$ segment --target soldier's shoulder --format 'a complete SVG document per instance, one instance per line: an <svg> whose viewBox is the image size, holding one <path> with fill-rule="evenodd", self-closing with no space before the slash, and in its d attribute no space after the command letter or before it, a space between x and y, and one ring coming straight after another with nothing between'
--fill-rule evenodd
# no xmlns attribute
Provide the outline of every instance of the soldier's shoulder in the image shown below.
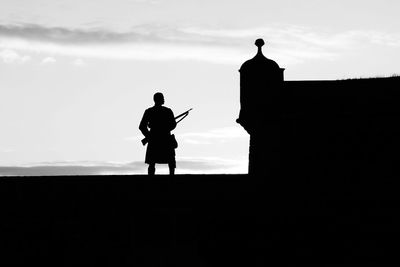
<svg viewBox="0 0 400 267"><path fill-rule="evenodd" d="M164 106L162 106L163 110L167 112L171 112L173 111L169 108Z"/></svg>
<svg viewBox="0 0 400 267"><path fill-rule="evenodd" d="M154 111L153 107L151 107L147 108L144 112L144 116L145 116L149 117L147 116L153 116L151 115L155 112Z"/></svg>

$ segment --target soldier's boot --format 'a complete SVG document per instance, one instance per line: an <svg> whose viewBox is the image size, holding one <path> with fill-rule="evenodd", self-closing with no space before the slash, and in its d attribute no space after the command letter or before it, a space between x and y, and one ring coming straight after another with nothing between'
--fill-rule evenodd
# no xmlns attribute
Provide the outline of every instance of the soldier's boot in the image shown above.
<svg viewBox="0 0 400 267"><path fill-rule="evenodd" d="M170 175L174 175L175 173L175 167L170 164L169 165L169 173Z"/></svg>
<svg viewBox="0 0 400 267"><path fill-rule="evenodd" d="M148 175L155 175L155 164L150 164L148 168Z"/></svg>

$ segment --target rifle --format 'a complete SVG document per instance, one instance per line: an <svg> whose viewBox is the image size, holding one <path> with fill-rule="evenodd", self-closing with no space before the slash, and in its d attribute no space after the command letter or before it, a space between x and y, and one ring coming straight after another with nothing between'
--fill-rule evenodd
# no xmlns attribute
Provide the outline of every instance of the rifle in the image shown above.
<svg viewBox="0 0 400 267"><path fill-rule="evenodd" d="M186 117L190 114L188 113L194 108L190 108L190 109L177 116L174 118L175 120L179 119L180 120L176 121L177 124L181 121ZM148 138L146 137L140 141L143 143L141 144L146 145L148 142Z"/></svg>

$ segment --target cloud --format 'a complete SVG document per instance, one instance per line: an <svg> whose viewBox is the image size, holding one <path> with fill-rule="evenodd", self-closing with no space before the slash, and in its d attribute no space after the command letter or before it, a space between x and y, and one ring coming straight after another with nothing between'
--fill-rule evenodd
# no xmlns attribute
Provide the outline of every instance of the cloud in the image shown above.
<svg viewBox="0 0 400 267"><path fill-rule="evenodd" d="M181 141L188 144L197 145L209 145L219 143L224 143L234 141L241 139L245 140L248 139L248 135L242 128L238 127L221 127L223 128L218 128L200 132L189 132L180 134L177 137L179 142ZM143 139L143 135L135 135L137 136L126 137L125 140L128 141L137 142Z"/></svg>
<svg viewBox="0 0 400 267"><path fill-rule="evenodd" d="M0 57L3 61L4 63L13 64L11 63L22 64L27 62L32 58L29 56L25 55L21 55L15 51L11 49L4 49L0 51Z"/></svg>
<svg viewBox="0 0 400 267"><path fill-rule="evenodd" d="M212 157L206 158L182 158L177 161L177 173L200 174L240 174L247 173L247 169L248 163L246 159L238 160L230 160Z"/></svg>
<svg viewBox="0 0 400 267"><path fill-rule="evenodd" d="M48 176L71 175L106 175L110 174L119 175L127 175L135 173L140 174L145 174L145 168L144 163L140 162L123 163L103 162L77 161L66 161L64 162L43 162L30 165L18 166L6 166L0 167L0 176Z"/></svg>
<svg viewBox="0 0 400 267"><path fill-rule="evenodd" d="M49 176L72 175L122 175L145 174L147 173L147 165L141 161L137 161L125 163L111 162L72 161L59 162L43 162L29 165L17 166L4 166L0 167L0 176ZM236 173L245 173L247 169L247 164L246 160L228 160L216 158L177 158L177 174L199 174ZM157 165L157 173L168 173L167 165Z"/></svg>
<svg viewBox="0 0 400 267"><path fill-rule="evenodd" d="M102 42L116 42L140 40L140 34L130 33L121 33L103 30L101 29L94 29L88 30L64 28L60 27L46 27L34 24L18 24L16 25L0 25L0 36L12 38L22 38L26 40L46 42L62 44L86 44Z"/></svg>
<svg viewBox="0 0 400 267"><path fill-rule="evenodd" d="M189 132L180 134L177 137L179 142L181 141L188 144L199 145L209 145L217 143L224 143L232 141L235 141L239 139L244 139L248 138L248 134L240 127L224 127L222 128L212 129L207 131L197 132ZM128 141L137 142L143 139L143 135L135 135L137 136L126 137L125 140Z"/></svg>
<svg viewBox="0 0 400 267"><path fill-rule="evenodd" d="M290 65L302 62L309 59L334 60L341 56L344 52L357 49L366 45L379 45L389 47L400 47L400 34L367 30L361 31L329 32L323 29L314 28L289 25L285 26L279 25L274 26L237 29L209 29L190 27L182 29L182 31L190 34L213 38L231 40L236 43L240 40L254 40L261 37L265 39L266 43L264 50L271 55L281 63Z"/></svg>
<svg viewBox="0 0 400 267"><path fill-rule="evenodd" d="M56 62L56 59L52 57L47 57L43 59L42 58L41 64L52 64Z"/></svg>
<svg viewBox="0 0 400 267"><path fill-rule="evenodd" d="M374 31L348 31L335 33L315 28L289 25L285 26L277 25L276 26L232 29L210 29L191 27L181 29L181 31L189 34L207 37L228 39L235 40L239 40L243 39L250 40L254 40L262 37L266 39L266 45L297 45L301 44L307 46L338 48L345 48L351 45L362 42L378 43L385 45L393 45L400 46L400 34Z"/></svg>
<svg viewBox="0 0 400 267"><path fill-rule="evenodd" d="M370 42L374 44L392 47L400 47L400 35L398 34L391 34L383 32L369 31L354 31L349 33L349 34L358 38L360 42L365 41Z"/></svg>
<svg viewBox="0 0 400 267"><path fill-rule="evenodd" d="M240 139L244 139L248 138L248 134L244 130L239 127L224 127L202 132L196 132L184 133L179 136L179 138L182 138L183 142L190 144L203 145L207 144L224 143Z"/></svg>
<svg viewBox="0 0 400 267"><path fill-rule="evenodd" d="M267 27L241 28L218 28L174 27L149 24L132 27L129 31L121 32L98 28L84 28L80 29L57 27L45 27L34 24L19 24L15 25L0 25L0 49L5 49L11 51L19 50L34 53L43 53L81 58L89 57L124 60L190 60L203 61L222 64L233 64L238 65L251 56L249 52L251 43L257 38L263 37L267 42L264 52L268 55L284 65L297 64L311 59L334 60L350 49L357 49L362 45L375 45L400 47L400 34L374 31L362 31L328 32L322 29L289 25L275 25ZM10 61L16 55L2 55Z"/></svg>
<svg viewBox="0 0 400 267"><path fill-rule="evenodd" d="M231 48L222 49L218 47L206 47L199 45L195 45L163 43L144 43L140 42L107 44L80 45L76 44L71 44L65 45L54 43L48 43L36 41L28 41L19 39L5 40L0 38L0 48L11 48L33 53L47 53L73 57L110 59L121 60L144 60L149 61L184 60L192 60L226 64L238 63L247 57L239 51Z"/></svg>

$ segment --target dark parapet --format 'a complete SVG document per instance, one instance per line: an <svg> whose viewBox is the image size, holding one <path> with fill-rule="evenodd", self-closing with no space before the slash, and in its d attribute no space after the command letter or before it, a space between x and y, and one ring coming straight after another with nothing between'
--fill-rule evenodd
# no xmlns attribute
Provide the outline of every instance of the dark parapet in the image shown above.
<svg viewBox="0 0 400 267"><path fill-rule="evenodd" d="M262 266L275 265L277 261L282 265L312 264L375 263L379 266L389 261L393 263L398 262L399 241L400 237L398 211L399 197L396 184L385 184L391 190L381 191L377 190L380 181L369 187L355 181L339 179L333 180L324 179L314 180L307 177L294 177L302 183L284 181L285 187L281 189L269 178L264 186L260 186L260 180L248 175L177 175L172 178L165 175L151 177L145 176L69 176L47 177L13 177L0 179L0 198L2 205L2 216L0 221L1 249L0 266L25 266L35 264L42 266L73 266L77 265L94 266L104 265L113 266Z"/></svg>

